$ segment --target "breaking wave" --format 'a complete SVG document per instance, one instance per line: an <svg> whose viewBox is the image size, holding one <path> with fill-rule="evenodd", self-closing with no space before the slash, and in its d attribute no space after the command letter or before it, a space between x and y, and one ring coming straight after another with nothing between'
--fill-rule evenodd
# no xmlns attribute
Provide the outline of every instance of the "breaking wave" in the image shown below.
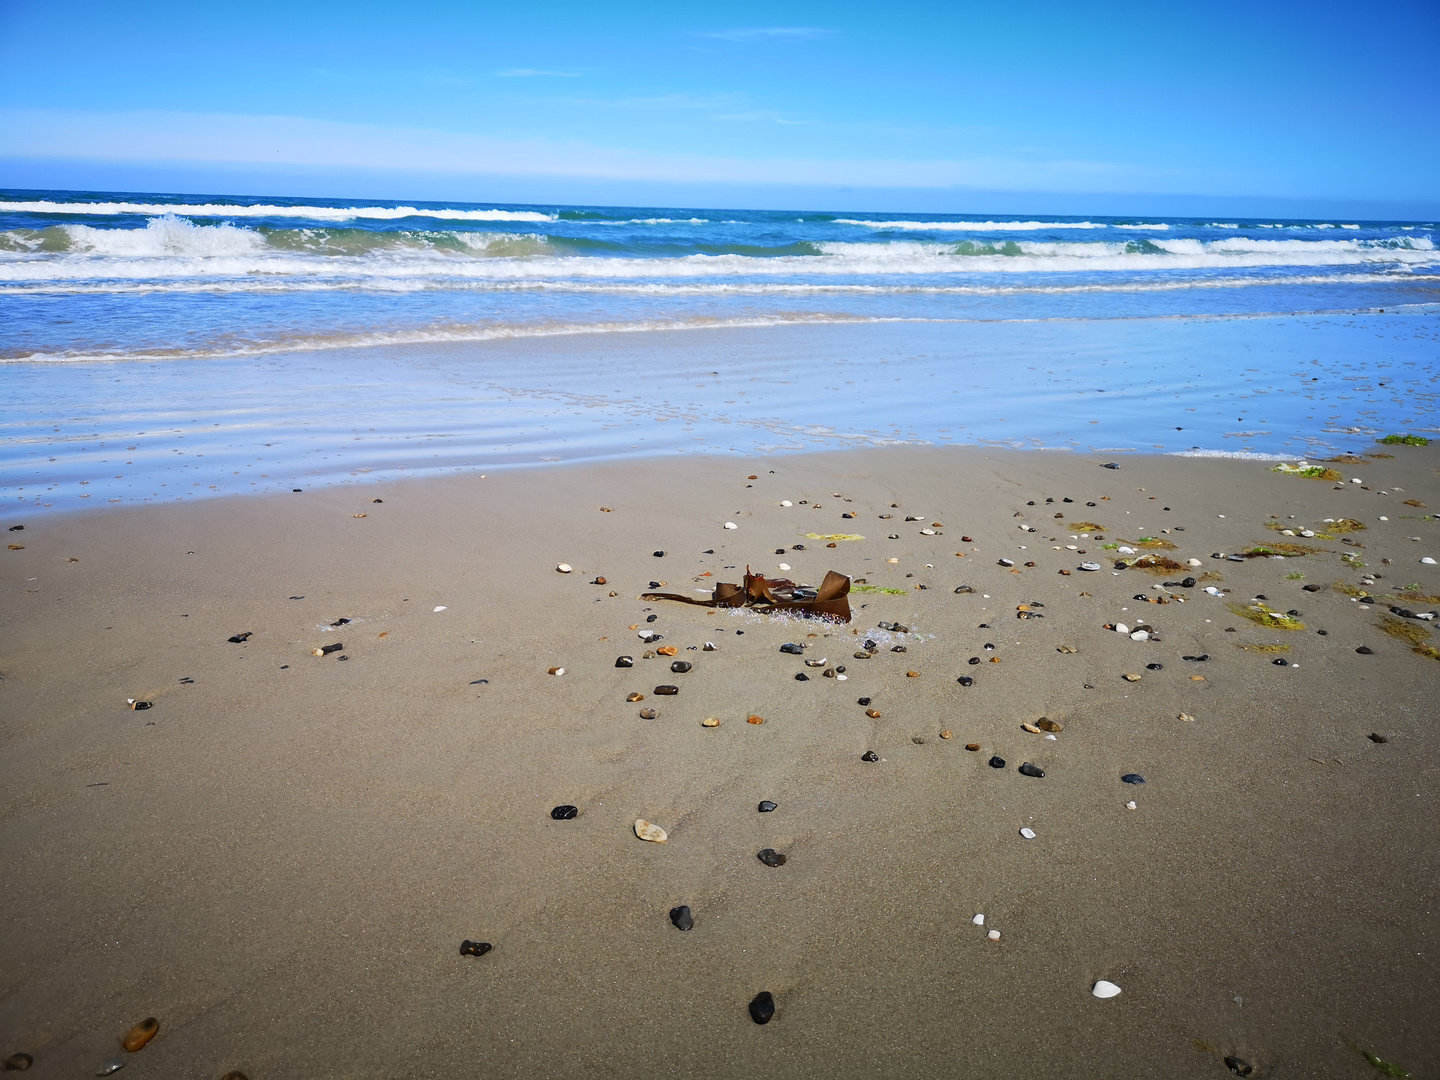
<svg viewBox="0 0 1440 1080"><path fill-rule="evenodd" d="M203 204L115 202L62 202L50 200L0 201L0 213L121 216L130 215L230 218L289 217L328 221L367 220L394 220L418 217L480 222L550 222L558 220L559 215L535 211L403 206L348 206L209 203Z"/></svg>

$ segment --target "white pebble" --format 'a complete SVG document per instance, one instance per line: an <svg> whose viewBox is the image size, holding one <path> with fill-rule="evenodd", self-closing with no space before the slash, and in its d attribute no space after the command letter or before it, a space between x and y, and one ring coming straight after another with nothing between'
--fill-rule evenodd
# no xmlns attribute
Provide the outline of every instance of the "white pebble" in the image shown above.
<svg viewBox="0 0 1440 1080"><path fill-rule="evenodd" d="M1133 800L1126 803L1126 809L1132 811L1137 809L1137 803Z"/></svg>
<svg viewBox="0 0 1440 1080"><path fill-rule="evenodd" d="M992 941L999 940L1001 936L1000 931L991 929L987 934L987 938Z"/></svg>
<svg viewBox="0 0 1440 1080"><path fill-rule="evenodd" d="M1149 632L1144 630L1136 630L1130 634L1131 640L1138 641L1143 641L1149 638Z"/></svg>
<svg viewBox="0 0 1440 1080"><path fill-rule="evenodd" d="M1115 632L1122 634L1129 634L1130 630L1127 624L1123 623L1115 623Z"/></svg>
<svg viewBox="0 0 1440 1080"><path fill-rule="evenodd" d="M1359 478L1351 478L1350 482L1353 484L1361 484L1363 479Z"/></svg>
<svg viewBox="0 0 1440 1080"><path fill-rule="evenodd" d="M1434 558L1428 557L1422 557L1421 563L1425 565L1436 565L1436 561Z"/></svg>
<svg viewBox="0 0 1440 1080"><path fill-rule="evenodd" d="M848 681L848 675L842 673L838 673L835 677L837 681Z"/></svg>
<svg viewBox="0 0 1440 1080"><path fill-rule="evenodd" d="M1112 998L1118 995L1122 992L1121 988L1115 984L1106 980L1098 980L1092 988L1092 995L1100 999L1105 999Z"/></svg>
<svg viewBox="0 0 1440 1080"><path fill-rule="evenodd" d="M790 564L782 562L777 564L778 569L785 571L791 570Z"/></svg>
<svg viewBox="0 0 1440 1080"><path fill-rule="evenodd" d="M1193 568L1197 568L1203 565L1201 560L1194 558L1187 559L1187 564Z"/></svg>
<svg viewBox="0 0 1440 1080"><path fill-rule="evenodd" d="M728 521L724 523L724 528L727 530L733 530L738 529L738 525L736 523Z"/></svg>
<svg viewBox="0 0 1440 1080"><path fill-rule="evenodd" d="M447 610L447 607L444 605L433 607L433 612L436 613L441 612Z"/></svg>
<svg viewBox="0 0 1440 1080"><path fill-rule="evenodd" d="M790 507L794 504L789 500L782 500L779 504L783 507Z"/></svg>
<svg viewBox="0 0 1440 1080"><path fill-rule="evenodd" d="M1035 839L1037 834L1031 829L1027 827L1023 827L1020 831L1020 835L1026 839Z"/></svg>
<svg viewBox="0 0 1440 1080"><path fill-rule="evenodd" d="M983 913L977 913L972 919L972 924L979 926L983 926L985 922L985 917Z"/></svg>
<svg viewBox="0 0 1440 1080"><path fill-rule="evenodd" d="M1314 537L1315 533L1313 530L1306 529L1301 531L1300 535L1307 538Z"/></svg>
<svg viewBox="0 0 1440 1080"><path fill-rule="evenodd" d="M1047 734L1045 737L1046 740L1051 741L1058 741L1056 736L1053 734Z"/></svg>
<svg viewBox="0 0 1440 1080"><path fill-rule="evenodd" d="M562 562L556 565L556 569L559 573L568 574L572 572L572 567L566 563Z"/></svg>
<svg viewBox="0 0 1440 1080"><path fill-rule="evenodd" d="M1380 516L1379 516L1378 520L1383 521L1387 521L1390 519L1386 516L1382 515Z"/></svg>

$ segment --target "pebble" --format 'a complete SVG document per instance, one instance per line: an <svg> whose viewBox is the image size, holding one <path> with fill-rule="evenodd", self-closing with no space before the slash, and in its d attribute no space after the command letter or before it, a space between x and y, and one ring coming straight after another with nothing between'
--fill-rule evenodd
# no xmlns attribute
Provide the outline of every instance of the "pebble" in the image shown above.
<svg viewBox="0 0 1440 1080"><path fill-rule="evenodd" d="M1388 738L1378 733L1372 733L1366 737L1376 744L1388 743Z"/></svg>
<svg viewBox="0 0 1440 1080"><path fill-rule="evenodd" d="M713 652L718 651L718 647L712 642L706 641L702 651Z"/></svg>
<svg viewBox="0 0 1440 1080"><path fill-rule="evenodd" d="M125 1066L126 1062L123 1058L113 1057L104 1060L100 1065L96 1072L96 1076L106 1076L112 1074Z"/></svg>
<svg viewBox="0 0 1440 1080"><path fill-rule="evenodd" d="M665 556L665 551L661 550L657 550L652 552L653 557L660 558Z"/></svg>
<svg viewBox="0 0 1440 1080"><path fill-rule="evenodd" d="M1037 726L1023 721L1021 725L1023 731L1024 730L1028 732L1037 734L1041 733L1041 729Z"/></svg>
<svg viewBox="0 0 1440 1080"><path fill-rule="evenodd" d="M1121 988L1113 983L1106 980L1099 980L1094 985L1091 992L1094 997L1101 999L1113 998L1121 993Z"/></svg>
<svg viewBox="0 0 1440 1080"><path fill-rule="evenodd" d="M770 800L764 800L759 803L757 809L759 813L770 813L777 809L777 804Z"/></svg>
<svg viewBox="0 0 1440 1080"><path fill-rule="evenodd" d="M334 644L323 646L312 650L312 655L319 657L328 655L333 652L339 651L344 648L343 643L334 643Z"/></svg>
<svg viewBox="0 0 1440 1080"><path fill-rule="evenodd" d="M556 569L559 573L566 574L571 573L573 568L567 563L562 562L556 565Z"/></svg>
<svg viewBox="0 0 1440 1080"><path fill-rule="evenodd" d="M1420 562L1425 565L1436 565L1436 560L1431 557L1422 557Z"/></svg>
<svg viewBox="0 0 1440 1080"><path fill-rule="evenodd" d="M563 667L550 667L548 670L548 674L555 676L563 676L566 669Z"/></svg>
<svg viewBox="0 0 1440 1080"><path fill-rule="evenodd" d="M939 732L939 738L946 740L952 739L953 732L947 729Z"/></svg>
<svg viewBox="0 0 1440 1080"><path fill-rule="evenodd" d="M1127 810L1132 810L1132 811L1137 809L1137 804L1133 799L1125 804Z"/></svg>
<svg viewBox="0 0 1440 1080"><path fill-rule="evenodd" d="M600 585L604 585L608 583L607 579L603 576L598 576L592 580L591 584Z"/></svg>
<svg viewBox="0 0 1440 1080"><path fill-rule="evenodd" d="M794 679L797 681L809 681L809 676L802 672L795 674Z"/></svg>
<svg viewBox="0 0 1440 1080"><path fill-rule="evenodd" d="M977 752L981 749L980 744L972 742L966 744L966 751Z"/></svg>
<svg viewBox="0 0 1440 1080"><path fill-rule="evenodd" d="M642 840L655 843L665 843L668 839L668 835L663 828L643 819L637 819L634 824L635 835Z"/></svg>
<svg viewBox="0 0 1440 1080"><path fill-rule="evenodd" d="M1228 1069L1235 1074L1244 1077L1249 1077L1253 1075L1254 1071L1252 1065L1244 1060L1234 1056L1226 1056L1223 1060Z"/></svg>
<svg viewBox="0 0 1440 1080"><path fill-rule="evenodd" d="M692 668L692 664L686 661L676 660L670 665L670 670L675 673L688 673Z"/></svg>
<svg viewBox="0 0 1440 1080"><path fill-rule="evenodd" d="M1373 654L1373 650L1367 646L1362 645L1355 650L1356 654L1369 655Z"/></svg>
<svg viewBox="0 0 1440 1080"><path fill-rule="evenodd" d="M873 700L869 696L857 699L857 704L861 706L869 706Z"/></svg>
<svg viewBox="0 0 1440 1080"><path fill-rule="evenodd" d="M1096 562L1089 561L1080 563L1077 569L1084 571L1088 571L1092 572L1101 570L1101 565Z"/></svg>
<svg viewBox="0 0 1440 1080"><path fill-rule="evenodd" d="M1061 645L1057 647L1057 651L1063 654L1075 654L1079 651L1075 646L1067 645Z"/></svg>
<svg viewBox="0 0 1440 1080"><path fill-rule="evenodd" d="M961 676L956 680L962 687L971 687L974 683L974 679L969 676Z"/></svg>
<svg viewBox="0 0 1440 1080"><path fill-rule="evenodd" d="M997 930L991 929L987 934L987 940L996 941L1001 938L1001 933Z"/></svg>
<svg viewBox="0 0 1440 1080"><path fill-rule="evenodd" d="M634 666L634 660L632 656L624 655L617 658L614 666L617 668L629 668Z"/></svg>
<svg viewBox="0 0 1440 1080"><path fill-rule="evenodd" d="M1026 776L1036 778L1042 778L1046 775L1044 770L1026 761L1019 767L1018 772Z"/></svg>
<svg viewBox="0 0 1440 1080"><path fill-rule="evenodd" d="M767 991L762 991L751 1000L748 1007L749 1013L753 1021L758 1025L767 1024L775 1015L775 1004L772 994Z"/></svg>
<svg viewBox="0 0 1440 1080"><path fill-rule="evenodd" d="M1148 670L1156 671L1163 670L1163 664L1156 662L1145 665Z"/></svg>
<svg viewBox="0 0 1440 1080"><path fill-rule="evenodd" d="M760 725L765 723L765 719L761 716L753 714L747 717L747 723L755 725Z"/></svg>
<svg viewBox="0 0 1440 1080"><path fill-rule="evenodd" d="M1006 558L1002 558L998 560L998 565L1005 567L1012 567L1015 565L1014 561Z"/></svg>
<svg viewBox="0 0 1440 1080"><path fill-rule="evenodd" d="M227 639L230 643L244 643L249 637L253 636L253 632L243 632L232 636Z"/></svg>
<svg viewBox="0 0 1440 1080"><path fill-rule="evenodd" d="M870 750L861 755L861 760L868 762L875 762L879 760L878 755L872 750Z"/></svg>
<svg viewBox="0 0 1440 1080"><path fill-rule="evenodd" d="M563 804L553 808L550 813L550 817L555 820L570 820L574 818L578 815L578 809L575 805Z"/></svg>
<svg viewBox="0 0 1440 1080"><path fill-rule="evenodd" d="M447 607L443 605L437 606L432 609L433 613L438 613L447 610Z"/></svg>
<svg viewBox="0 0 1440 1080"><path fill-rule="evenodd" d="M973 925L983 926L985 922L985 917L983 913L977 913L971 920Z"/></svg>
<svg viewBox="0 0 1440 1080"><path fill-rule="evenodd" d="M153 1017L149 1017L132 1027L121 1040L123 1048L128 1052L137 1052L145 1046L158 1032L158 1020Z"/></svg>
<svg viewBox="0 0 1440 1080"><path fill-rule="evenodd" d="M992 768L999 769L1003 769L1006 765L1006 761L997 755L991 757L988 763Z"/></svg>
<svg viewBox="0 0 1440 1080"><path fill-rule="evenodd" d="M640 711L639 716L643 719L655 719L659 713L653 708L645 708Z"/></svg>
<svg viewBox="0 0 1440 1080"><path fill-rule="evenodd" d="M783 866L787 861L787 856L770 848L766 848L757 853L757 858L767 866L773 868Z"/></svg>
<svg viewBox="0 0 1440 1080"><path fill-rule="evenodd" d="M802 655L805 647L803 645L795 643L784 643L779 650L782 653L792 655Z"/></svg>
<svg viewBox="0 0 1440 1080"><path fill-rule="evenodd" d="M1277 658L1271 663L1276 666L1289 666L1289 662L1282 658Z"/></svg>
<svg viewBox="0 0 1440 1080"><path fill-rule="evenodd" d="M131 700L129 703L132 711L141 711L148 710L153 707L153 703L149 701L139 700Z"/></svg>
<svg viewBox="0 0 1440 1080"><path fill-rule="evenodd" d="M1027 827L1023 827L1020 831L1021 836L1026 839L1035 839L1037 834L1031 829Z"/></svg>
<svg viewBox="0 0 1440 1080"><path fill-rule="evenodd" d="M493 949L493 944L486 942L479 942L468 940L463 941L460 947L460 954L466 956L474 956L478 957L484 955Z"/></svg>
<svg viewBox="0 0 1440 1080"><path fill-rule="evenodd" d="M709 728L719 727L721 722L718 717L711 716L702 720L702 726Z"/></svg>
<svg viewBox="0 0 1440 1080"><path fill-rule="evenodd" d="M880 711L872 708L866 711L866 716L872 719L879 719L881 715Z"/></svg>
<svg viewBox="0 0 1440 1080"><path fill-rule="evenodd" d="M688 905L681 905L671 909L669 913L670 920L675 927L682 932L692 930L694 923L692 912Z"/></svg>
<svg viewBox="0 0 1440 1080"><path fill-rule="evenodd" d="M1040 719L1036 721L1036 726L1042 731L1052 733L1058 733L1063 731L1063 725L1058 722L1042 716Z"/></svg>
<svg viewBox="0 0 1440 1080"><path fill-rule="evenodd" d="M633 692L628 694L625 700L629 703L641 701L645 699L645 695L637 692Z"/></svg>
<svg viewBox="0 0 1440 1080"><path fill-rule="evenodd" d="M1125 673L1122 677L1127 681L1132 683L1141 681L1142 677L1138 674L1132 673Z"/></svg>
<svg viewBox="0 0 1440 1080"><path fill-rule="evenodd" d="M916 678L920 677L920 672L913 670L909 670L906 674L906 678Z"/></svg>
<svg viewBox="0 0 1440 1080"><path fill-rule="evenodd" d="M657 696L673 696L678 694L678 687L673 685L663 684L655 687L653 691Z"/></svg>
<svg viewBox="0 0 1440 1080"><path fill-rule="evenodd" d="M1149 632L1145 630L1135 630L1129 634L1131 640L1138 641L1142 641L1147 640L1150 636Z"/></svg>
<svg viewBox="0 0 1440 1080"><path fill-rule="evenodd" d="M724 523L724 528L727 530L734 530L738 529L738 525L736 523L728 521Z"/></svg>
<svg viewBox="0 0 1440 1080"><path fill-rule="evenodd" d="M664 656L675 656L678 652L678 648L674 646L662 646L656 649L656 654Z"/></svg>

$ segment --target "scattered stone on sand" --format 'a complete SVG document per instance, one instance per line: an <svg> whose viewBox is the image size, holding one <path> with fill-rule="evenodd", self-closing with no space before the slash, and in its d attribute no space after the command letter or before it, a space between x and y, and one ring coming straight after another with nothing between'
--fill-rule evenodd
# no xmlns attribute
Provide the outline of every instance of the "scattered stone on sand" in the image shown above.
<svg viewBox="0 0 1440 1080"><path fill-rule="evenodd" d="M1126 673L1122 676L1125 681L1133 683L1141 681L1142 676L1135 673Z"/></svg>
<svg viewBox="0 0 1440 1080"><path fill-rule="evenodd" d="M753 998L748 1007L749 1013L753 1021L758 1025L768 1024L775 1014L775 1004L772 994L767 991L762 991Z"/></svg>
<svg viewBox="0 0 1440 1080"><path fill-rule="evenodd" d="M983 926L985 922L985 917L983 913L978 913L971 919L972 925Z"/></svg>
<svg viewBox="0 0 1440 1080"><path fill-rule="evenodd" d="M614 666L617 668L629 668L634 666L634 658L628 655L624 655L617 658Z"/></svg>
<svg viewBox="0 0 1440 1080"><path fill-rule="evenodd" d="M659 696L673 696L678 694L678 687L671 684L663 684L654 687L653 693Z"/></svg>
<svg viewBox="0 0 1440 1080"><path fill-rule="evenodd" d="M675 673L687 673L693 668L690 662L677 660L671 663L670 670Z"/></svg>
<svg viewBox="0 0 1440 1080"><path fill-rule="evenodd" d="M253 632L246 632L238 633L226 639L231 643L244 643L249 637L253 636Z"/></svg>
<svg viewBox="0 0 1440 1080"><path fill-rule="evenodd" d="M661 646L655 650L658 655L670 657L677 655L679 649L675 646Z"/></svg>
<svg viewBox="0 0 1440 1080"><path fill-rule="evenodd" d="M993 929L987 932L987 939L991 941L998 941L1001 937L1001 933L997 930Z"/></svg>
<svg viewBox="0 0 1440 1080"><path fill-rule="evenodd" d="M868 762L875 762L879 760L878 755L872 750L870 750L861 755L861 760Z"/></svg>
<svg viewBox="0 0 1440 1080"><path fill-rule="evenodd" d="M1144 777L1137 773L1126 773L1121 778L1122 782L1133 785L1137 785L1146 783Z"/></svg>
<svg viewBox="0 0 1440 1080"><path fill-rule="evenodd" d="M867 696L857 699L857 704L861 706L869 706L873 699Z"/></svg>
<svg viewBox="0 0 1440 1080"><path fill-rule="evenodd" d="M639 716L643 719L655 719L659 713L653 708L645 708L640 711Z"/></svg>
<svg viewBox="0 0 1440 1080"><path fill-rule="evenodd" d="M121 1041L122 1047L128 1052L137 1052L149 1043L158 1032L159 1025L156 1017L149 1017L133 1026L123 1037Z"/></svg>
<svg viewBox="0 0 1440 1080"><path fill-rule="evenodd" d="M34 1060L32 1055L22 1052L17 1052L6 1058L3 1063L3 1070L8 1071L23 1071L30 1068Z"/></svg>
<svg viewBox="0 0 1440 1080"><path fill-rule="evenodd" d="M573 568L567 563L562 562L557 564L556 569L558 573L567 574L571 573Z"/></svg>
<svg viewBox="0 0 1440 1080"><path fill-rule="evenodd" d="M981 748L979 743L970 742L972 743L967 743L965 749L971 752L978 752Z"/></svg>
<svg viewBox="0 0 1440 1080"><path fill-rule="evenodd" d="M755 714L747 716L747 723L755 725L760 725L765 723L765 718Z"/></svg>
<svg viewBox="0 0 1440 1080"><path fill-rule="evenodd" d="M770 848L766 848L757 853L757 858L768 867L779 867L784 865L787 861L787 856Z"/></svg>
<svg viewBox="0 0 1440 1080"><path fill-rule="evenodd" d="M988 764L995 769L1002 769L1006 767L1006 760L997 755L993 755L989 760Z"/></svg>
<svg viewBox="0 0 1440 1080"><path fill-rule="evenodd" d="M1373 651L1370 647L1362 645L1355 650L1356 653L1362 655L1372 655Z"/></svg>
<svg viewBox="0 0 1440 1080"><path fill-rule="evenodd" d="M1125 804L1126 809L1132 811L1137 809L1137 804L1133 799Z"/></svg>
<svg viewBox="0 0 1440 1080"><path fill-rule="evenodd" d="M795 673L794 679L797 681L809 681L809 676L803 672Z"/></svg>
<svg viewBox="0 0 1440 1080"><path fill-rule="evenodd" d="M1019 767L1018 772L1026 776L1034 778L1042 778L1046 775L1044 770L1026 761Z"/></svg>
<svg viewBox="0 0 1440 1080"><path fill-rule="evenodd" d="M604 585L608 584L607 578L603 576L598 576L591 581L591 584L600 585Z"/></svg>
<svg viewBox="0 0 1440 1080"><path fill-rule="evenodd" d="M1049 733L1058 733L1063 731L1063 725L1047 717L1041 717L1036 721L1036 725L1041 731Z"/></svg>
<svg viewBox="0 0 1440 1080"><path fill-rule="evenodd" d="M1091 991L1093 996L1100 999L1105 999L1112 998L1118 995L1122 992L1120 987L1113 983L1103 979L1097 981L1093 986Z"/></svg>
<svg viewBox="0 0 1440 1080"><path fill-rule="evenodd" d="M550 813L550 817L555 820L570 820L575 818L578 814L578 807L568 804L562 804L553 808Z"/></svg>
<svg viewBox="0 0 1440 1080"><path fill-rule="evenodd" d="M872 719L877 719L881 717L881 712L878 710L873 708L866 711L866 716Z"/></svg>
<svg viewBox="0 0 1440 1080"><path fill-rule="evenodd" d="M694 925L693 916L689 905L681 905L670 909L669 916L671 922L679 931L690 931Z"/></svg>
<svg viewBox="0 0 1440 1080"><path fill-rule="evenodd" d="M702 726L709 728L717 727L720 726L721 721L718 717L710 716L702 720Z"/></svg>
<svg viewBox="0 0 1440 1080"><path fill-rule="evenodd" d="M627 703L632 703L641 701L645 699L645 695L638 692L631 692L625 699Z"/></svg>
<svg viewBox="0 0 1440 1080"><path fill-rule="evenodd" d="M487 942L472 941L467 939L461 942L460 951L461 956L473 956L478 957L484 955L493 949L493 945Z"/></svg>
<svg viewBox="0 0 1440 1080"><path fill-rule="evenodd" d="M1254 1073L1253 1067L1249 1062L1234 1056L1226 1056L1223 1060L1228 1069L1235 1074L1244 1077L1251 1077Z"/></svg>
<svg viewBox="0 0 1440 1080"><path fill-rule="evenodd" d="M548 674L554 676L563 676L566 669L563 667L556 666L548 668Z"/></svg>
<svg viewBox="0 0 1440 1080"><path fill-rule="evenodd" d="M145 700L129 699L128 703L132 711L143 711L151 709L154 703Z"/></svg>
<svg viewBox="0 0 1440 1080"><path fill-rule="evenodd" d="M757 809L759 813L770 813L777 809L777 804L770 800L763 800L758 805Z"/></svg>
<svg viewBox="0 0 1440 1080"><path fill-rule="evenodd" d="M941 739L948 740L952 738L953 734L951 730L946 729L939 732L939 736Z"/></svg>
<svg viewBox="0 0 1440 1080"><path fill-rule="evenodd" d="M1057 646L1057 652L1065 654L1074 654L1078 653L1078 649L1074 646L1061 644L1063 645Z"/></svg>
<svg viewBox="0 0 1440 1080"><path fill-rule="evenodd" d="M1381 734L1372 732L1367 738L1374 743L1381 744L1388 742L1388 738Z"/></svg>
<svg viewBox="0 0 1440 1080"><path fill-rule="evenodd" d="M974 678L969 676L961 676L957 678L957 683L963 687L971 687L974 683Z"/></svg>
<svg viewBox="0 0 1440 1080"><path fill-rule="evenodd" d="M637 819L634 824L635 835L642 840L654 843L665 843L668 839L668 835L664 829L657 825L642 819Z"/></svg>
<svg viewBox="0 0 1440 1080"><path fill-rule="evenodd" d="M729 530L734 530L738 529L738 524L734 522L728 521L724 523L724 529Z"/></svg>
<svg viewBox="0 0 1440 1080"><path fill-rule="evenodd" d="M1027 827L1022 827L1019 834L1026 839L1035 839L1037 835L1034 830Z"/></svg>
<svg viewBox="0 0 1440 1080"><path fill-rule="evenodd" d="M782 653L792 655L802 655L805 649L805 645L794 643L784 643L779 650Z"/></svg>
<svg viewBox="0 0 1440 1080"><path fill-rule="evenodd" d="M1025 731L1038 734L1041 733L1041 729L1037 726L1027 722L1022 722L1021 727Z"/></svg>
<svg viewBox="0 0 1440 1080"><path fill-rule="evenodd" d="M97 1069L96 1076L107 1076L112 1074L123 1068L126 1063L124 1059L117 1057L112 1057L104 1060Z"/></svg>

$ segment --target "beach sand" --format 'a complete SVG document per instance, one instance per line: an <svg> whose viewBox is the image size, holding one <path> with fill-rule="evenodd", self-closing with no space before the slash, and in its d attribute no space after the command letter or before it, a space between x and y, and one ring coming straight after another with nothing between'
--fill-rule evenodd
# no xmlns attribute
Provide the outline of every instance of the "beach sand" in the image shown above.
<svg viewBox="0 0 1440 1080"><path fill-rule="evenodd" d="M1341 469L1343 484L1279 475L1266 462L1125 456L1114 471L1095 456L910 446L764 458L650 459L40 517L7 536L0 629L4 761L0 1053L32 1053L35 1077L86 1075L117 1054L128 1077L492 1076L497 1077L1224 1077L1232 1055L1267 1077L1379 1076L1350 1042L1421 1077L1440 1069L1435 705L1440 663L1379 629L1390 607L1436 608L1440 481L1438 448L1401 448ZM740 579L746 568L816 583L831 568L899 592L854 592L854 623L840 626L637 599L655 580L680 593ZM1114 569L1108 543L1159 537L1203 565L1162 575ZM1265 527L1272 515L1297 530L1348 516L1367 528L1333 539L1287 537ZM694 670L677 676L636 637L648 616ZM1305 627L1269 630L1231 611L1259 594ZM1211 557L1285 540L1322 551L1236 562ZM786 641L847 670L842 682L777 651ZM132 1055L117 1040L149 1015L160 1034ZM745 1006L762 989L774 993L776 1019L757 1027ZM1151 624L1159 638L1138 643L1103 626ZM668 830L664 845L635 838L637 817ZM1021 729L1043 715L1064 727L1054 740ZM686 903L695 929L677 931L666 912ZM463 939L494 943L487 956L460 956ZM807 534L862 533L832 549ZM1100 978L1123 988L1109 1001L1090 994ZM767 846L789 858L775 869L755 858ZM1396 618L1417 640L1435 624ZM868 634L881 647L871 659L853 657ZM1067 526L1102 525L1103 542ZM1375 595L1361 604L1334 582Z"/></svg>

